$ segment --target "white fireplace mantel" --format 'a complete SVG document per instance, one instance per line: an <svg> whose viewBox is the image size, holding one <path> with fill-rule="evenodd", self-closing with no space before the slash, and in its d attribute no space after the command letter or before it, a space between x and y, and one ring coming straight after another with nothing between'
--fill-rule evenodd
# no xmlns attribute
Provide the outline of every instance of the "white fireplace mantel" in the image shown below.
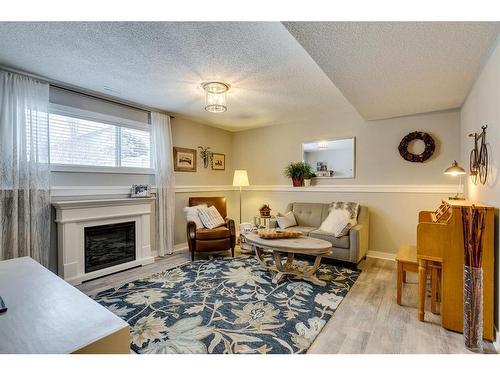
<svg viewBox="0 0 500 375"><path fill-rule="evenodd" d="M74 285L80 284L81 282L133 267L152 263L154 259L151 252L150 231L151 213L153 198L125 198L121 199L105 199L93 200L61 201L52 203L56 210L56 215L58 246L58 273L65 280ZM135 221L136 254L135 260L121 264L86 273L85 264L84 229L88 227L126 222Z"/></svg>

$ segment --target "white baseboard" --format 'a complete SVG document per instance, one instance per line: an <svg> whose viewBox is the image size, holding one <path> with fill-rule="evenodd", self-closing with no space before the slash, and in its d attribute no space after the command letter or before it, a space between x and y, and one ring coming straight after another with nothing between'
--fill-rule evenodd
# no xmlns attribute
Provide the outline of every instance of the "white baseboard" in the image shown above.
<svg viewBox="0 0 500 375"><path fill-rule="evenodd" d="M384 252L369 250L367 253L367 257L371 258L382 259L386 260L395 261L395 258L396 254L392 253Z"/></svg>
<svg viewBox="0 0 500 375"><path fill-rule="evenodd" d="M499 329L495 327L495 333L496 339L493 343L494 346L498 354L499 352L500 354L500 331Z"/></svg>
<svg viewBox="0 0 500 375"><path fill-rule="evenodd" d="M186 251L188 251L189 247L187 242L183 242L185 243L182 243L174 245L173 254Z"/></svg>

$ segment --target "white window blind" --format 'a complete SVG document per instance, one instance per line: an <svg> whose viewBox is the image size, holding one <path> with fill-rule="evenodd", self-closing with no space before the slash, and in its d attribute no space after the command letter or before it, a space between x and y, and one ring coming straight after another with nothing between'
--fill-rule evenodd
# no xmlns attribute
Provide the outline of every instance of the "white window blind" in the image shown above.
<svg viewBox="0 0 500 375"><path fill-rule="evenodd" d="M51 110L49 117L50 161L52 165L65 166L84 166L114 168L133 168L148 169L153 168L150 131L146 124L141 124L138 128L130 127L129 122L123 120L123 127L120 123L120 119L115 118L111 121L105 121L91 118L92 114L86 111L83 116L81 111L74 111L74 114L59 110Z"/></svg>

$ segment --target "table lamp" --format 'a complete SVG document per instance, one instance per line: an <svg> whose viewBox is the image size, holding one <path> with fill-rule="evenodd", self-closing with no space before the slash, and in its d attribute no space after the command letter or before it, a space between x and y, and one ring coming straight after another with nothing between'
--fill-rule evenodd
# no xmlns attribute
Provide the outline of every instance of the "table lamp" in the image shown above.
<svg viewBox="0 0 500 375"><path fill-rule="evenodd" d="M239 187L239 223L241 223L241 216L242 198L241 200L242 194L242 187L245 186L249 186L249 182L248 175L246 170L235 170L234 173L233 182L233 186L235 187Z"/></svg>
<svg viewBox="0 0 500 375"><path fill-rule="evenodd" d="M459 176L459 183L457 193L454 197L449 197L449 199L458 200L463 200L466 198L460 196L459 197L462 184L461 183L461 177L466 174L465 170L461 167L458 164L456 160L455 159L451 166L447 168L443 173L448 175L455 176Z"/></svg>

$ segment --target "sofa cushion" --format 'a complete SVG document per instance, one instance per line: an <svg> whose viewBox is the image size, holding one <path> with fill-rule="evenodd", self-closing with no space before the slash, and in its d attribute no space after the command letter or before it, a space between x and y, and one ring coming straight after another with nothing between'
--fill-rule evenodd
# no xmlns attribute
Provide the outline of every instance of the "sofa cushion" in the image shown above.
<svg viewBox="0 0 500 375"><path fill-rule="evenodd" d="M319 203L293 203L292 210L296 219L298 226L313 227L317 228L320 226L323 219L324 211L328 209L329 204Z"/></svg>
<svg viewBox="0 0 500 375"><path fill-rule="evenodd" d="M290 211L284 214L277 213L279 214L276 217L277 223L280 229L285 229L297 225L297 223L295 219L295 217L292 211Z"/></svg>
<svg viewBox="0 0 500 375"><path fill-rule="evenodd" d="M348 249L350 248L350 239L348 235L343 236L339 238L335 237L333 234L322 231L318 229L315 230L310 232L309 235L310 237L325 240L331 243L333 247Z"/></svg>
<svg viewBox="0 0 500 375"><path fill-rule="evenodd" d="M353 202L332 202L329 209L330 213L335 210L347 210L350 215L350 221L346 225L341 232L337 234L337 237L341 237L348 234L351 227L355 226L357 224L357 220L359 213L359 203Z"/></svg>
<svg viewBox="0 0 500 375"><path fill-rule="evenodd" d="M287 230L300 231L305 235L307 236L309 233L317 229L317 227L303 226L293 226L286 229Z"/></svg>
<svg viewBox="0 0 500 375"><path fill-rule="evenodd" d="M186 218L189 223L191 221L195 223L197 229L204 228L204 226L200 218L199 219L198 209L201 208L207 208L207 204L201 204L203 205L199 205L190 207L186 207L185 206L184 211L186 214Z"/></svg>
<svg viewBox="0 0 500 375"><path fill-rule="evenodd" d="M230 249L231 245L231 241L230 238L225 238L223 239L217 239L208 241L200 240L196 240L196 251L224 251Z"/></svg>
<svg viewBox="0 0 500 375"><path fill-rule="evenodd" d="M351 216L349 211L344 209L332 209L329 214L327 218L323 221L319 229L323 232L326 232L333 235L338 238L339 238L347 234L344 231L346 227L350 224Z"/></svg>
<svg viewBox="0 0 500 375"><path fill-rule="evenodd" d="M208 228L197 229L196 232L196 239L199 240L211 240L216 239L229 238L230 236L230 231L227 227L223 226L212 229L206 229Z"/></svg>
<svg viewBox="0 0 500 375"><path fill-rule="evenodd" d="M213 229L221 226L225 224L225 221L218 211L215 206L211 206L207 208L202 207L198 208L198 214L201 221L206 228Z"/></svg>

